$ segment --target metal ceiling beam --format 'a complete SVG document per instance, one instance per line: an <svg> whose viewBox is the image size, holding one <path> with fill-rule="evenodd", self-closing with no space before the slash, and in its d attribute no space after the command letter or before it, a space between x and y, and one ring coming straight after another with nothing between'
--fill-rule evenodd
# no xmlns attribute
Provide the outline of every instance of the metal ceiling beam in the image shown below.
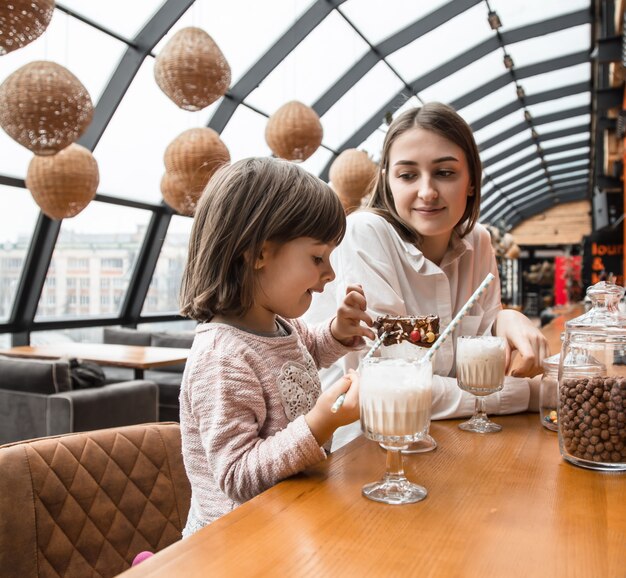
<svg viewBox="0 0 626 578"><path fill-rule="evenodd" d="M585 160L589 160L589 156L583 153L578 155L565 157L551 161L547 162L546 165L549 168L558 166L567 162L571 162L575 159L576 160L580 160L584 158ZM509 198L515 198L515 196L521 192L525 194L529 194L535 190L538 190L542 185L538 185L537 188L531 191L525 190L527 187L527 183L523 183L518 186L508 190L505 194Z"/></svg>
<svg viewBox="0 0 626 578"><path fill-rule="evenodd" d="M374 46L327 90L312 106L320 117L326 113L334 104L379 62L394 52L423 36L482 1L483 0L453 0L437 9Z"/></svg>
<svg viewBox="0 0 626 578"><path fill-rule="evenodd" d="M591 113L591 105L585 105L540 116L533 117L533 124L534 126L571 118L578 116L587 115ZM519 123L481 143L478 143L479 150L483 152L492 147L514 136L520 132L529 128L528 124L526 121Z"/></svg>
<svg viewBox="0 0 626 578"><path fill-rule="evenodd" d="M547 142L551 140L568 136L572 136L587 132L591 133L591 124L587 122L588 123L578 124L575 126L542 134L539 133L538 142ZM500 162L525 149L536 144L530 139L521 142L493 156L489 159L483 161L483 170Z"/></svg>
<svg viewBox="0 0 626 578"><path fill-rule="evenodd" d="M207 126L221 133L238 107L244 100L278 65L313 30L337 7L341 5L346 0L317 0L281 37L265 52L229 91L226 97L222 100L209 121Z"/></svg>
<svg viewBox="0 0 626 578"><path fill-rule="evenodd" d="M571 54L525 66L515 68L515 75L518 80L571 67L590 62L589 51L580 51ZM512 83L510 72L506 72L498 77L476 88L451 102L450 105L457 110L459 110Z"/></svg>
<svg viewBox="0 0 626 578"><path fill-rule="evenodd" d="M520 187L520 191L512 195L510 191L506 196L498 195L495 201L487 206L481 206L481 219L492 219L495 215L500 213L504 207L514 205L519 207L519 199L523 198L527 198L535 199L538 195L534 194L550 188L546 178L542 178L540 182L528 189L528 185ZM588 176L583 179L583 175L574 175L570 182L588 182ZM562 187L563 183L559 182L557 187L555 187L555 191ZM545 191L550 195L549 191Z"/></svg>
<svg viewBox="0 0 626 578"><path fill-rule="evenodd" d="M519 213L526 219L564 202L573 202L573 201L586 199L586 190L581 188L575 188L571 189L561 190L558 193L558 200L551 196L539 199L527 205L517 207Z"/></svg>
<svg viewBox="0 0 626 578"><path fill-rule="evenodd" d="M471 128L475 132L496 121L518 110L523 110L524 106L533 105L587 92L591 92L591 82L585 81L531 95L524 96L524 102L518 99L482 117L471 123Z"/></svg>
<svg viewBox="0 0 626 578"><path fill-rule="evenodd" d="M524 164L522 161L528 162L534 158L535 158L541 162L541 159L535 151L523 159L519 159L514 165L510 165L507 171L503 173L501 172L497 175L490 175L490 180L502 188L507 186L513 183L523 175L528 174L526 172L515 175L505 180L500 181L499 178L503 177L516 168ZM586 146L589 147L589 139L583 138L583 139L562 145L549 148L543 149L543 156L572 150L578 150ZM529 170L533 172L543 167L541 164ZM550 163L545 162L545 167L549 166Z"/></svg>
<svg viewBox="0 0 626 578"><path fill-rule="evenodd" d="M493 36L470 49L462 54L455 57L410 83L410 87L416 95L422 89L433 85L493 51L501 48L497 37ZM576 26L589 23L591 16L587 10L579 11L518 28L502 34L503 41L507 44L513 43ZM413 95L404 87L400 92L381 107L336 150L338 154L344 150L356 147L374 132L382 123L386 113L396 111L409 98ZM328 173L335 156L334 154L324 168L320 175L323 180L328 180Z"/></svg>
<svg viewBox="0 0 626 578"><path fill-rule="evenodd" d="M534 144L529 138L528 140L524 140L517 144L488 159L483 161L483 168L485 169L501 161L509 158L514 154L523 150ZM589 127L589 123L584 123L571 128L582 127ZM554 131L550 133L545 133L546 136L556 134L562 131ZM553 138L559 138L557 137L552 137L549 139L545 139L549 142ZM544 139L540 136L539 140L541 143ZM589 132L591 128L587 128L585 132ZM564 132L571 129L563 129ZM491 178L491 173L488 174ZM564 134L561 136L568 136Z"/></svg>

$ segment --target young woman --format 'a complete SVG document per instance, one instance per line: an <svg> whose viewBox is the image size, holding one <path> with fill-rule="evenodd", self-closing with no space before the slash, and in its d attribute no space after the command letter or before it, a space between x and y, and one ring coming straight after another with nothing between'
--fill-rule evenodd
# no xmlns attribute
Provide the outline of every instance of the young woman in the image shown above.
<svg viewBox="0 0 626 578"><path fill-rule="evenodd" d="M439 315L442 328L449 323L489 272L499 275L488 231L478 223L482 173L478 150L470 128L452 108L440 103L431 103L402 113L390 126L385 139L376 181L368 208L349 215L345 240L332 258L337 278L322 296L317 297L306 319L313 320L326 316L336 307L340 294L337 289L347 283L360 283L368 297L368 311L373 319L380 315ZM549 354L547 342L537 328L521 313L501 308L499 283L496 279L434 357L433 419L472 415L475 398L457 388L453 355L457 335L493 334L504 337L508 344L507 354L518 351L513 377L530 377L540 372L542 359ZM533 401L529 401L531 390L528 380L509 377L502 392L489 396L487 406L490 415L523 411L536 404L536 383L532 384ZM322 376L324 383L337 372L356 367L363 352L355 352Z"/></svg>
<svg viewBox="0 0 626 578"><path fill-rule="evenodd" d="M317 369L330 364L349 351L363 344L363 337L374 338L362 288L355 285L348 287L331 317L321 325L309 329L299 318L310 306L313 293L322 292L326 284L334 278L329 256L345 233L345 218L340 201L327 185L294 164L269 158L242 160L219 170L209 182L197 209L191 233L188 259L181 290L181 313L200 322L183 377L180 396L183 457L192 488L191 506L184 535L190 534L287 477L325 458L324 447L337 427L359 419L357 379L354 375L343 376L322 394ZM342 409L334 414L330 409L340 394L347 393Z"/></svg>

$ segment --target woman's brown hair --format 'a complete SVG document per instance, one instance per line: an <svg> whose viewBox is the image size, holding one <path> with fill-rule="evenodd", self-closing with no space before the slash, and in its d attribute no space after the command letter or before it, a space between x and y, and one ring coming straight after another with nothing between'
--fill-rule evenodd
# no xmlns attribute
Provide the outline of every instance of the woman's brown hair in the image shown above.
<svg viewBox="0 0 626 578"><path fill-rule="evenodd" d="M203 322L209 320L216 314L243 315L252 307L255 275L253 265L265 241L284 243L300 237L311 237L323 243L339 243L344 236L346 224L344 210L337 196L327 184L296 165L286 161L266 157L245 159L220 168L210 180L197 206L190 237L187 263L183 275L180 298L181 315Z"/></svg>
<svg viewBox="0 0 626 578"><path fill-rule="evenodd" d="M481 191L482 169L479 153L471 128L453 108L441 103L433 102L404 112L393 121L386 134L376 178L374 182L372 195L368 207L388 220L404 240L419 246L421 237L415 229L398 215L388 180L389 169L388 165L391 146L404 133L416 127L435 133L459 146L465 154L470 174L470 185L474 194L467 197L467 206L455 229L461 237L467 235L473 228L479 216Z"/></svg>

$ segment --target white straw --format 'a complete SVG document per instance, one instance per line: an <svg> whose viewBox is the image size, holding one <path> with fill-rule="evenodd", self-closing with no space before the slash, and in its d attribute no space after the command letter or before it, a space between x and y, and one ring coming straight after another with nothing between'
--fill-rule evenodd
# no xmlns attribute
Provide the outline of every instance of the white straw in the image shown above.
<svg viewBox="0 0 626 578"><path fill-rule="evenodd" d="M436 352L454 330L465 315L474 304L478 298L485 290L495 277L492 273L489 273L481 283L469 299L456 315L434 343L427 353L421 360L426 362L430 361Z"/></svg>
<svg viewBox="0 0 626 578"><path fill-rule="evenodd" d="M383 332L375 341L369 350L362 359L369 359L376 351L382 344L384 340L387 335L387 332ZM338 397L334 403L331 408L331 412L335 413L338 411L345 401L346 393L343 393Z"/></svg>

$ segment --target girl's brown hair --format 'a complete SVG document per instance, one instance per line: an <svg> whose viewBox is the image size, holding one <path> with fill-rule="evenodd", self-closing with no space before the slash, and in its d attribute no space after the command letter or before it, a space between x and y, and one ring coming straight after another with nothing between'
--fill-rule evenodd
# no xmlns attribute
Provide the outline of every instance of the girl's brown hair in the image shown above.
<svg viewBox="0 0 626 578"><path fill-rule="evenodd" d="M459 146L465 154L470 174L470 185L474 194L467 197L467 206L456 228L457 233L462 237L468 234L473 228L479 216L481 191L482 169L479 153L471 128L453 108L442 103L432 102L405 112L394 120L387 131L383 146L381 158L373 188L373 192L368 207L388 220L404 240L419 246L422 238L415 229L398 215L388 180L389 169L388 165L391 146L403 134L409 130L419 128L435 133Z"/></svg>
<svg viewBox="0 0 626 578"><path fill-rule="evenodd" d="M210 180L198 204L190 236L188 257L182 280L180 299L182 315L202 322L210 320L216 314L243 315L252 307L255 275L253 266L265 241L284 243L300 237L310 237L324 243L339 243L344 236L346 223L344 211L338 197L327 184L293 163L268 157L244 159L219 169Z"/></svg>

